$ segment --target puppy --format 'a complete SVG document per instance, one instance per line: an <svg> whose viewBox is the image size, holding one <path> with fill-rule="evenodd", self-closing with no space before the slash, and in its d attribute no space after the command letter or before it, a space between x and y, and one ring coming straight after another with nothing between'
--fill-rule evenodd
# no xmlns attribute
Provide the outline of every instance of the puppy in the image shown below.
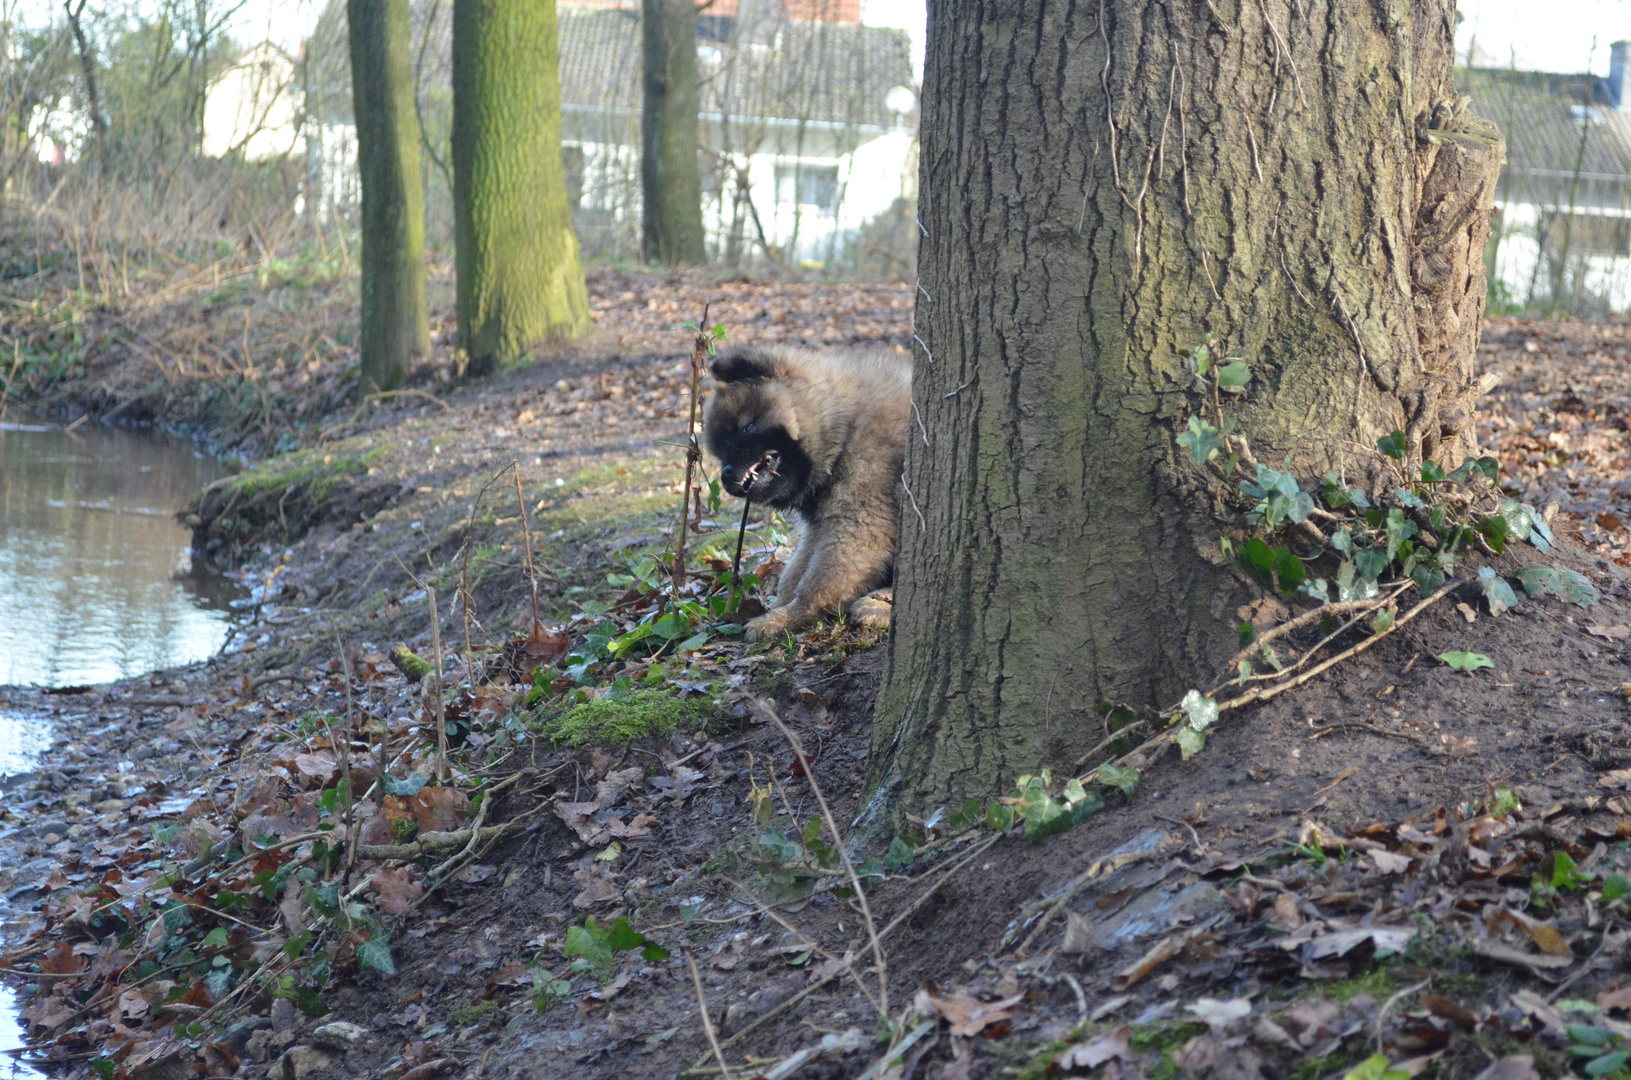
<svg viewBox="0 0 1631 1080"><path fill-rule="evenodd" d="M708 450L721 461L721 483L730 494L794 514L802 529L796 548L781 575L773 607L747 626L750 641L812 626L827 612L846 612L867 627L888 627L893 569L897 545L903 463L911 389L911 358L887 351L820 351L782 346L736 347L719 355L709 367L716 386L705 415L704 438Z"/></svg>

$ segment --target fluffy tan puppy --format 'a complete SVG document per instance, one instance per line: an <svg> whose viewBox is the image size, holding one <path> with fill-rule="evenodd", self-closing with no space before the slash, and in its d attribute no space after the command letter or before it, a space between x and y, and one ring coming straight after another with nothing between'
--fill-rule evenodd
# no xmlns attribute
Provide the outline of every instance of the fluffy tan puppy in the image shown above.
<svg viewBox="0 0 1631 1080"><path fill-rule="evenodd" d="M796 548L781 575L772 608L748 624L748 638L755 640L808 627L827 613L845 612L868 627L888 627L900 508L900 487L911 394L911 358L884 350L820 351L782 346L737 347L719 355L709 367L716 386L706 411L704 437L708 450L721 461L721 483L730 494L794 514L801 528Z"/></svg>

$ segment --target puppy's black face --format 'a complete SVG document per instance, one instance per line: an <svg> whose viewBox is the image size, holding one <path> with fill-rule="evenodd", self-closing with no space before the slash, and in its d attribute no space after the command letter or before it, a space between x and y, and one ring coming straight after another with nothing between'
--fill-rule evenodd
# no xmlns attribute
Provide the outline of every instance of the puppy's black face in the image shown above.
<svg viewBox="0 0 1631 1080"><path fill-rule="evenodd" d="M753 503L783 509L794 507L805 499L809 474L809 459L784 426L750 414L733 416L721 410L709 415L705 435L710 452L720 460L722 486L733 496L751 499Z"/></svg>

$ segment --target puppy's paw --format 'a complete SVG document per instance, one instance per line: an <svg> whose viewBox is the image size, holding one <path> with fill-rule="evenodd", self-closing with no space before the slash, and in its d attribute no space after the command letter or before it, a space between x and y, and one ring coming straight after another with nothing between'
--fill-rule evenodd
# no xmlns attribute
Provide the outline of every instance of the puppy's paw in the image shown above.
<svg viewBox="0 0 1631 1080"><path fill-rule="evenodd" d="M761 642L777 637L792 626L793 620L788 608L777 608L747 622L745 637L750 642Z"/></svg>
<svg viewBox="0 0 1631 1080"><path fill-rule="evenodd" d="M849 616L861 626L877 630L887 630L890 624L892 612L892 589L879 589L852 602L848 609Z"/></svg>

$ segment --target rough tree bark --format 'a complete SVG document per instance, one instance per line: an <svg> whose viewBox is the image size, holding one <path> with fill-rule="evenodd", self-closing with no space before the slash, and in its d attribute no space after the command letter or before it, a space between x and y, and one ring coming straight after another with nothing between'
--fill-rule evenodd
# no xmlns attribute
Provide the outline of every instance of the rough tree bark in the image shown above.
<svg viewBox="0 0 1631 1080"><path fill-rule="evenodd" d="M398 387L411 359L430 351L424 259L423 197L419 155L420 139L409 56L409 16L407 0L348 0L348 27L361 194L361 372L360 395Z"/></svg>
<svg viewBox="0 0 1631 1080"><path fill-rule="evenodd" d="M586 287L568 204L562 153L557 21L554 0L455 0L453 8L453 108L451 142L454 185L458 333L472 375L488 374L539 342L574 338L590 325Z"/></svg>
<svg viewBox="0 0 1631 1080"><path fill-rule="evenodd" d="M1494 127L1470 114L1451 86L1453 0L1100 0L950 0L930 6L921 154L922 228L915 397L927 439L910 438L890 658L880 697L864 821L883 829L898 814L994 793L1041 766L1067 768L1101 733L1093 705L1101 699L1170 708L1188 687L1206 685L1234 642L1245 577L1223 558L1203 487L1173 438L1204 405L1184 354L1213 333L1214 352L1247 359L1254 375L1247 395L1230 408L1260 462L1290 461L1305 479L1338 467L1353 481L1374 475L1376 437L1401 428L1412 453L1452 466L1473 449L1474 353L1485 294L1482 254L1503 146Z"/></svg>
<svg viewBox="0 0 1631 1080"><path fill-rule="evenodd" d="M643 259L668 265L701 264L706 260L702 219L698 129L699 95L697 68L697 10L694 0L644 0L642 10L643 76L642 151Z"/></svg>

